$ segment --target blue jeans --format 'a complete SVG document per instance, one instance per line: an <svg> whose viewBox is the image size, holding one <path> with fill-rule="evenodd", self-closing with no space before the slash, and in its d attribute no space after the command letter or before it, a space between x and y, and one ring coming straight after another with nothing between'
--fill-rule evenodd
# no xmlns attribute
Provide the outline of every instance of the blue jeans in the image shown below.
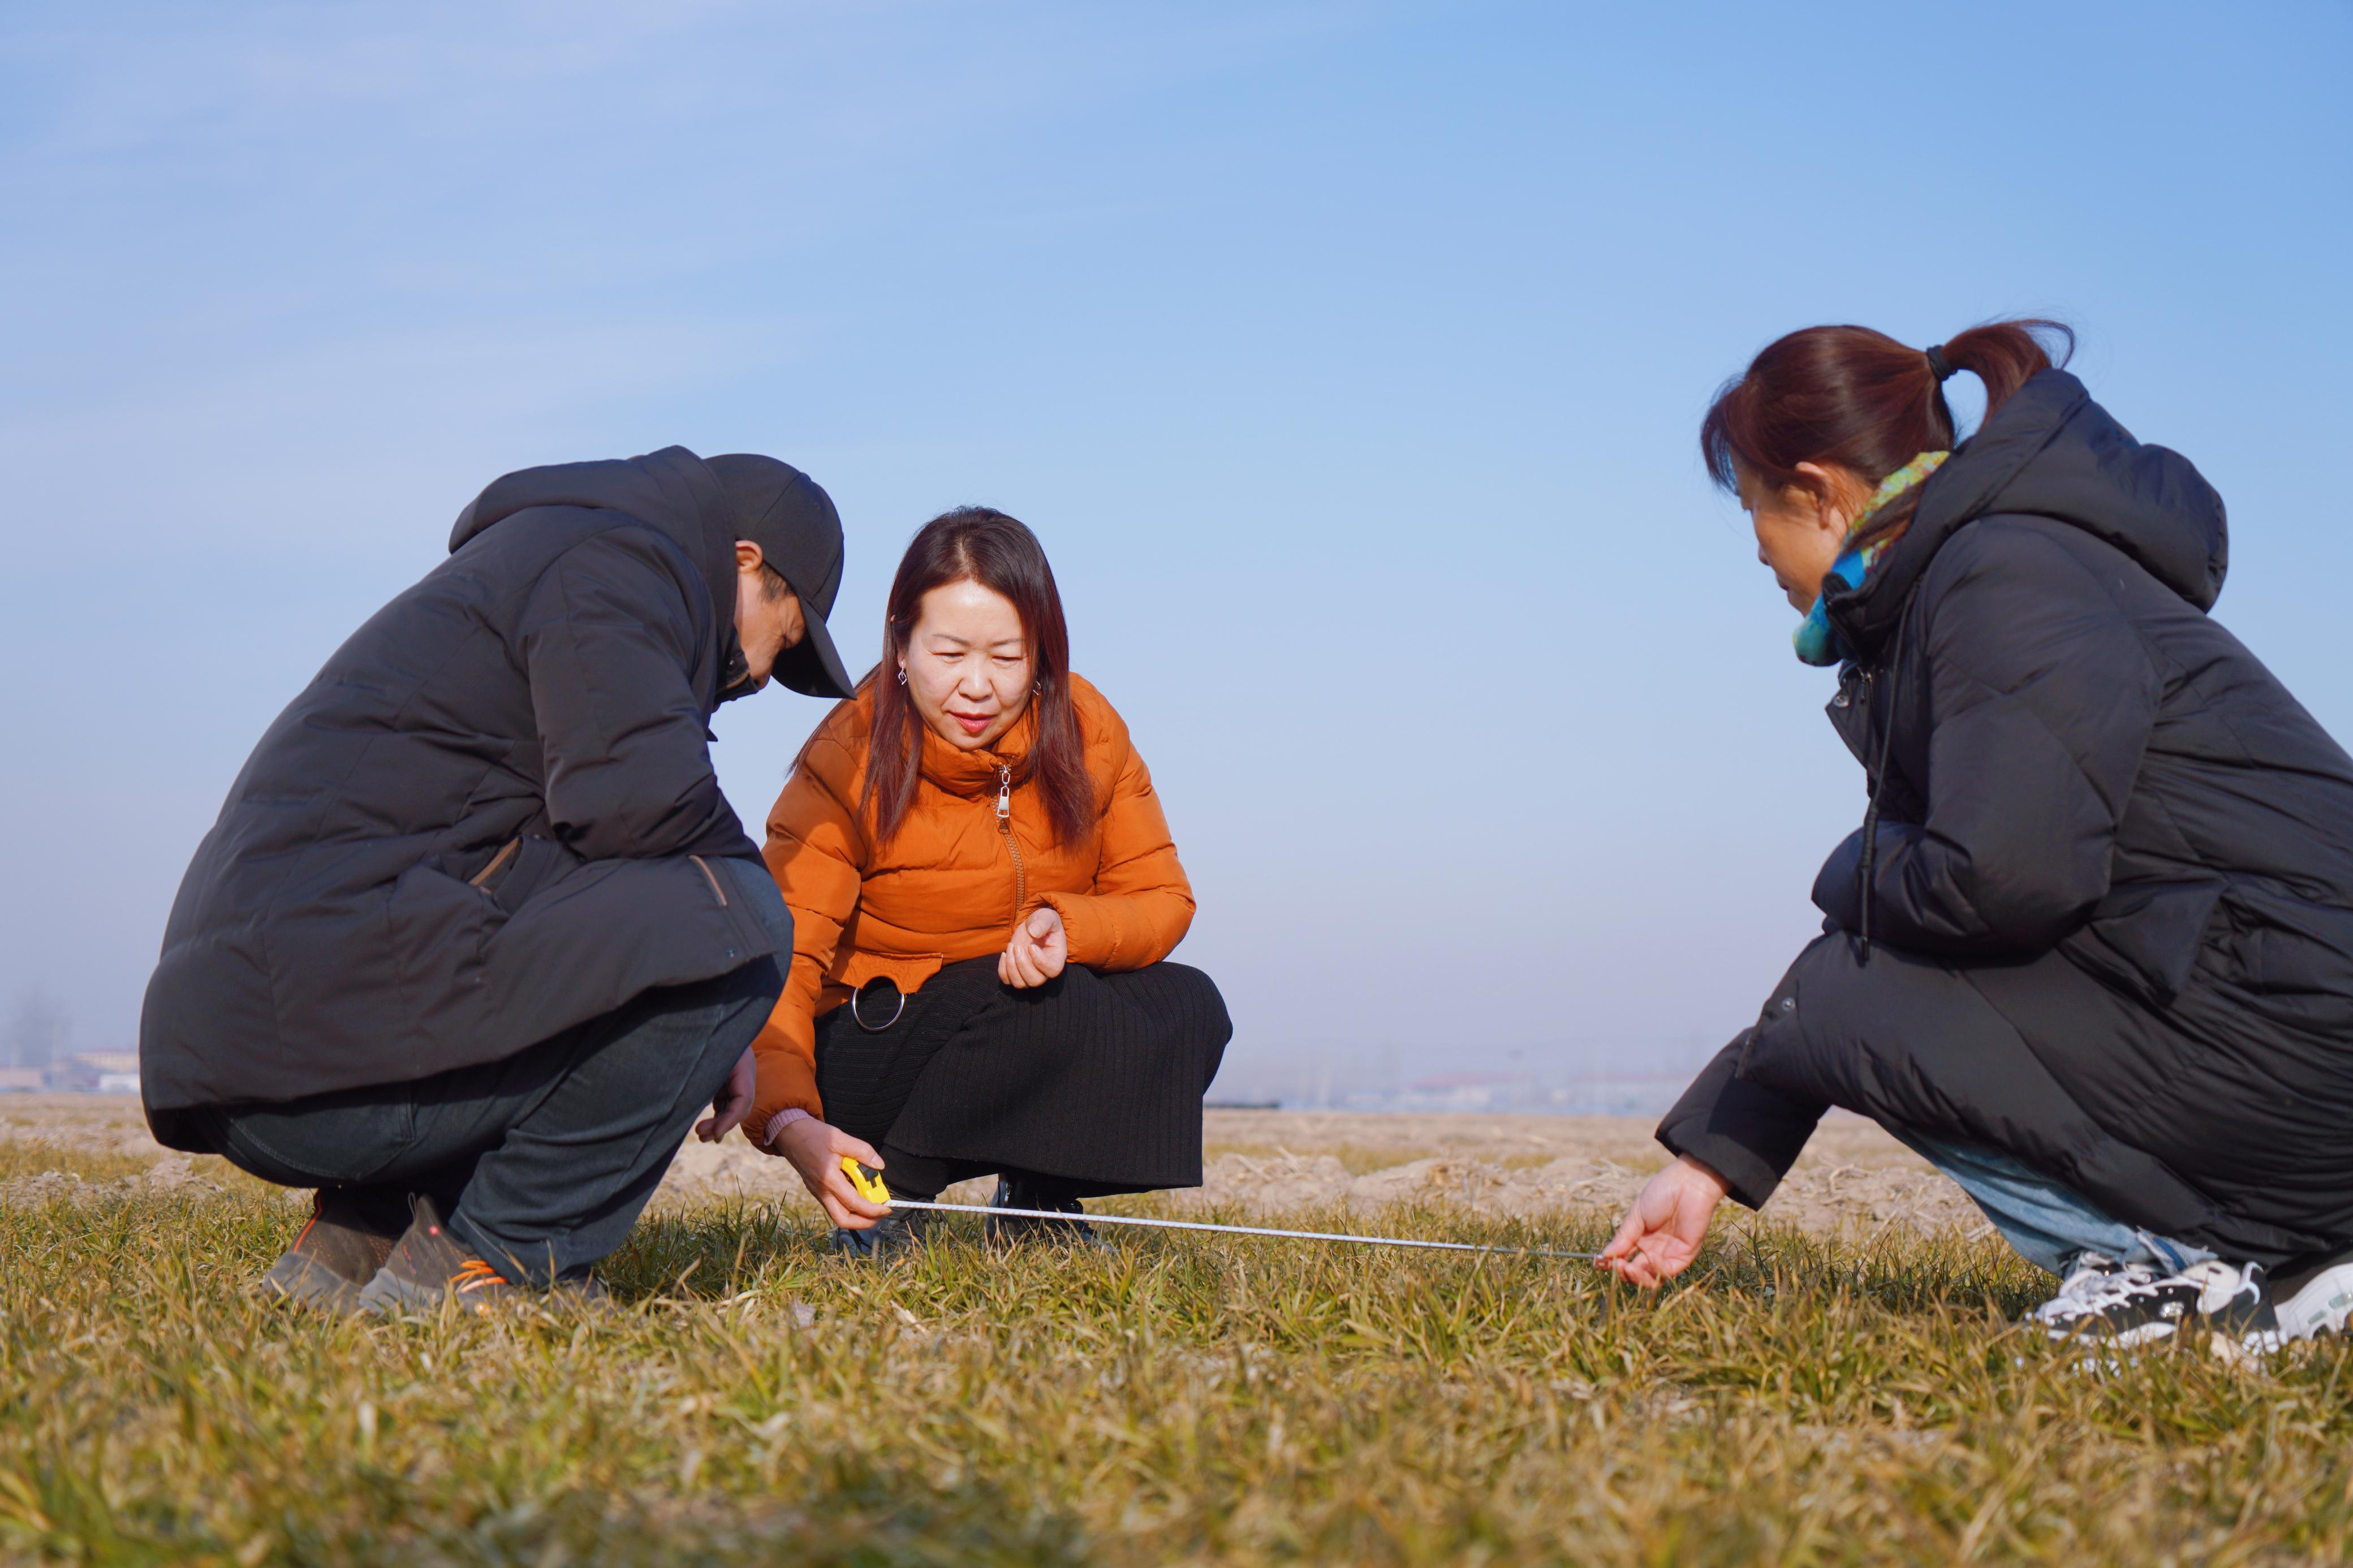
<svg viewBox="0 0 2353 1568"><path fill-rule="evenodd" d="M2215 1256L2212 1252L2152 1234L2101 1213L2077 1194L2007 1154L1984 1147L1947 1142L1893 1127L1886 1129L1962 1188L2021 1256L2054 1275L2065 1276L2081 1253L2097 1252L2120 1262L2147 1264L2170 1274Z"/></svg>

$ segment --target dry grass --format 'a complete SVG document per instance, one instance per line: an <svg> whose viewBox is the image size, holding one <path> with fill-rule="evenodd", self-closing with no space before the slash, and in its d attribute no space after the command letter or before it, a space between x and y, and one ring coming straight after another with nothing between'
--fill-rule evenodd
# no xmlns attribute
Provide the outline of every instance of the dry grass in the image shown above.
<svg viewBox="0 0 2353 1568"><path fill-rule="evenodd" d="M1614 1288L1580 1266L1144 1234L1109 1251L992 1257L965 1239L881 1271L828 1259L804 1211L736 1203L673 1208L644 1225L607 1272L624 1305L608 1313L367 1326L324 1321L259 1302L249 1289L299 1217L280 1194L205 1164L220 1189L142 1194L122 1186L0 1211L0 1556L100 1563L1354 1563L2337 1562L2353 1540L2353 1358L2341 1344L2301 1348L2260 1374L2179 1352L2095 1374L2005 1327L2038 1283L1997 1245L1893 1231L1866 1251L1777 1228L1727 1231L1692 1278L1656 1298ZM1591 1247L1607 1215L1505 1223L1429 1209L1388 1216L1406 1230ZM58 1167L67 1154L0 1145L0 1179ZM120 1156L95 1153L75 1169L114 1179ZM1362 1226L1336 1211L1296 1219Z"/></svg>

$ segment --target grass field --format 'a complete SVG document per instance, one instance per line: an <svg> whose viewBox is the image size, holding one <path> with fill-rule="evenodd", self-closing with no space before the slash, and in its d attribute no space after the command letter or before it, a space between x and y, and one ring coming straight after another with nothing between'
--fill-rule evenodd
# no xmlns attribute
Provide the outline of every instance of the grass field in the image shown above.
<svg viewBox="0 0 2353 1568"><path fill-rule="evenodd" d="M283 1195L205 1163L214 1188L139 1191L128 1157L0 1142L0 1558L100 1563L1419 1563L2337 1562L2353 1547L2353 1356L2342 1343L2298 1347L2259 1373L2178 1352L2096 1373L2005 1327L2038 1285L1998 1244L1888 1230L1865 1250L1771 1227L1727 1227L1701 1268L1656 1298L1613 1287L1582 1266L1145 1234L1107 1251L992 1257L967 1238L879 1272L828 1259L807 1211L739 1201L669 1208L646 1223L607 1271L622 1304L605 1313L368 1325L324 1321L259 1301L249 1287L300 1220ZM1385 1216L1409 1233L1597 1246L1606 1215L1504 1222L1412 1209ZM25 1183L64 1167L86 1177L80 1195ZM1366 1215L1327 1211L1291 1218L1362 1229Z"/></svg>

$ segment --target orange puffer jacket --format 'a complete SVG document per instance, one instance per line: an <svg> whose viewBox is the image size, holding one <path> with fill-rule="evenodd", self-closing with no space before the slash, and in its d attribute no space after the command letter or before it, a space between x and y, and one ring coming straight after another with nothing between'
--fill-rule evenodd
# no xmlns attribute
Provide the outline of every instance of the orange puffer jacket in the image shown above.
<svg viewBox="0 0 2353 1568"><path fill-rule="evenodd" d="M879 852L870 840L871 815L859 812L872 710L870 691L839 705L820 725L768 816L765 858L794 917L794 952L783 994L755 1044L759 1083L745 1134L757 1142L778 1111L797 1107L822 1116L814 1065L814 1019L845 1002L853 989L884 975L912 994L944 964L1003 952L1018 920L1043 904L1058 910L1067 929L1070 962L1102 970L1137 970L1164 959L1186 934L1196 906L1150 778L1120 716L1092 685L1074 675L1070 681L1099 815L1077 842L1054 843L1034 784L1014 786L1004 821L997 814L1000 784L1018 769L1036 732L1033 711L992 748L963 752L924 729L917 796L896 834Z"/></svg>

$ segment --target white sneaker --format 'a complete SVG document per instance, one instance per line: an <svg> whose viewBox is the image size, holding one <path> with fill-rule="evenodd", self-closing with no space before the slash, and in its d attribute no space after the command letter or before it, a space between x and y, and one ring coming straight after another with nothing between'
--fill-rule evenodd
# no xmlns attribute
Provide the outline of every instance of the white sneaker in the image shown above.
<svg viewBox="0 0 2353 1568"><path fill-rule="evenodd" d="M2279 1333L2284 1341L2310 1339L2323 1333L2347 1333L2348 1318L2353 1318L2353 1257L2341 1257L2311 1275L2288 1277L2279 1287L2284 1295L2276 1308Z"/></svg>

